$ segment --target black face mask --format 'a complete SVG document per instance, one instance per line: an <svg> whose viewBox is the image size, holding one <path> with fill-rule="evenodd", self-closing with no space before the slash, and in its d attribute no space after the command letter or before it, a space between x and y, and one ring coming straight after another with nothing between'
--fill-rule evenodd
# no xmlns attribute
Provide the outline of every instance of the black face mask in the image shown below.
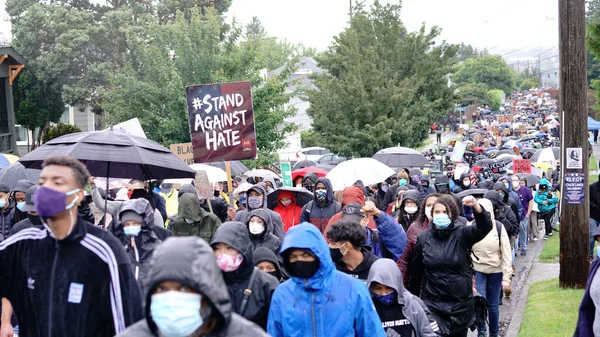
<svg viewBox="0 0 600 337"><path fill-rule="evenodd" d="M338 263L344 256L342 252L341 251L341 247L339 248L330 248L330 252L332 260L334 263Z"/></svg>
<svg viewBox="0 0 600 337"><path fill-rule="evenodd" d="M220 197L221 195L220 191L216 190L214 190L213 193L214 197Z"/></svg>
<svg viewBox="0 0 600 337"><path fill-rule="evenodd" d="M268 272L266 273L274 277L278 280L280 279L279 274L279 272L277 271L271 271L273 272Z"/></svg>
<svg viewBox="0 0 600 337"><path fill-rule="evenodd" d="M437 185L436 188L437 192L441 194L449 194L449 186L447 185Z"/></svg>
<svg viewBox="0 0 600 337"><path fill-rule="evenodd" d="M43 226L41 218L39 216L35 216L28 213L26 215L27 217L34 226Z"/></svg>
<svg viewBox="0 0 600 337"><path fill-rule="evenodd" d="M308 279L312 277L316 273L319 268L320 264L319 259L314 261L298 261L290 264L290 268L289 273L293 276L304 279Z"/></svg>

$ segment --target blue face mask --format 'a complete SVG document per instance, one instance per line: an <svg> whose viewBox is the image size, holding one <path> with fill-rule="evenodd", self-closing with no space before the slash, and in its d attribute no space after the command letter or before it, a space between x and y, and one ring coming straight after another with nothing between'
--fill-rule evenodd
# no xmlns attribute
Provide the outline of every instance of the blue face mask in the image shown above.
<svg viewBox="0 0 600 337"><path fill-rule="evenodd" d="M186 337L191 335L199 329L203 323L203 319L200 313L202 295L175 291L168 291L152 295L151 300L150 314L161 334L167 337Z"/></svg>
<svg viewBox="0 0 600 337"><path fill-rule="evenodd" d="M376 300L377 300L383 304L388 306L393 303L393 302L396 298L396 293L397 292L393 291L391 293L383 295L378 295L380 294L373 293Z"/></svg>
<svg viewBox="0 0 600 337"><path fill-rule="evenodd" d="M451 224L451 220L447 214L435 214L433 217L433 222L439 230L440 229L445 229Z"/></svg>
<svg viewBox="0 0 600 337"><path fill-rule="evenodd" d="M6 203L6 200L4 199L0 199L0 208L1 208L5 207Z"/></svg>
<svg viewBox="0 0 600 337"><path fill-rule="evenodd" d="M315 193L316 199L320 201L325 201L327 196L327 191L325 190L317 190Z"/></svg>
<svg viewBox="0 0 600 337"><path fill-rule="evenodd" d="M25 202L18 202L16 206L19 211L23 211L22 210L25 205ZM2 205L1 207L3 207Z"/></svg>
<svg viewBox="0 0 600 337"><path fill-rule="evenodd" d="M400 179L398 183L400 187L401 186L406 186L407 182L407 180L405 179Z"/></svg>
<svg viewBox="0 0 600 337"><path fill-rule="evenodd" d="M136 236L140 233L141 229L141 225L137 226L128 226L123 228L124 232L125 235L130 236Z"/></svg>
<svg viewBox="0 0 600 337"><path fill-rule="evenodd" d="M505 193L499 193L500 198L503 199L505 197Z"/></svg>

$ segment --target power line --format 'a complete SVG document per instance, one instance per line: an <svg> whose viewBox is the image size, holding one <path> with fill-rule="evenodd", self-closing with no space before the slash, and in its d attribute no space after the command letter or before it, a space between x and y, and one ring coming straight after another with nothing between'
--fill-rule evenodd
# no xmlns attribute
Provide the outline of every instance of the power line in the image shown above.
<svg viewBox="0 0 600 337"><path fill-rule="evenodd" d="M501 56L505 56L518 51L522 50L531 46L532 45L528 45L528 46L523 47L509 52L501 55Z"/></svg>

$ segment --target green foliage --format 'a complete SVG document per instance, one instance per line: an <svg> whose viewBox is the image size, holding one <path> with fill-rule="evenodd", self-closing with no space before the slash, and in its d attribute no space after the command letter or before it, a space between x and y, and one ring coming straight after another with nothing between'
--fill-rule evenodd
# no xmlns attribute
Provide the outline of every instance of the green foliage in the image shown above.
<svg viewBox="0 0 600 337"><path fill-rule="evenodd" d="M417 32L407 33L400 19L400 7L396 5L384 5L376 1L368 13L360 9L351 19L350 26L337 36L327 52L316 58L325 73L313 77L317 89L308 91L310 106L308 114L312 116L316 143L342 155L358 157L370 156L382 148L398 145L413 147L419 146L428 135L428 128L431 123L442 118L453 107L454 97L453 89L449 87L446 75L450 72L458 47L444 43L435 44L440 31L436 26L427 32L424 26Z"/></svg>
<svg viewBox="0 0 600 337"><path fill-rule="evenodd" d="M317 141L315 138L315 133L311 130L306 130L302 132L301 133L301 144L303 148L308 147L313 147L318 146Z"/></svg>
<svg viewBox="0 0 600 337"><path fill-rule="evenodd" d="M481 57L468 59L459 65L453 77L453 81L458 84L471 83L484 83L491 89L501 89L507 94L511 92L515 85L516 74L506 63L502 57L498 55L486 55Z"/></svg>
<svg viewBox="0 0 600 337"><path fill-rule="evenodd" d="M531 78L528 78L522 81L518 86L521 90L528 90L532 88L537 88L539 85L539 81L536 76Z"/></svg>
<svg viewBox="0 0 600 337"><path fill-rule="evenodd" d="M43 137L43 144L55 138L68 134L79 132L82 132L79 128L73 125L69 124L58 123L58 124L48 127L45 131Z"/></svg>
<svg viewBox="0 0 600 337"><path fill-rule="evenodd" d="M490 97L488 93L489 89L486 84L480 83L466 83L458 86L457 85L458 95L462 101L467 102L472 102L478 104L490 104Z"/></svg>
<svg viewBox="0 0 600 337"><path fill-rule="evenodd" d="M493 89L488 91L488 95L490 99L489 104L490 104L493 111L497 111L500 109L501 105L501 96L504 92L501 90L497 89Z"/></svg>

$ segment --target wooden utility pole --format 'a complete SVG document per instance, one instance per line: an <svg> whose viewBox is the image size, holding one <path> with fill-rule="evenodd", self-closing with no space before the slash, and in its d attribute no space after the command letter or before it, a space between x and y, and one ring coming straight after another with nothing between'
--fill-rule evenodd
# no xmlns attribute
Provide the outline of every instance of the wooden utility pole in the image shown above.
<svg viewBox="0 0 600 337"><path fill-rule="evenodd" d="M353 0L349 0L349 14L351 20L353 15L352 1Z"/></svg>
<svg viewBox="0 0 600 337"><path fill-rule="evenodd" d="M559 0L560 97L561 119L561 190L562 206L560 222L560 274L559 279L561 287L578 288L585 288L589 267L589 195L588 191L589 177L587 134L587 100L586 96L587 80L586 75L585 0ZM570 194L566 187L565 176L569 173L582 173L585 180L583 191L583 204L568 204L567 199ZM581 168L573 169L568 168L568 164L573 157L573 151L567 151L567 148L581 149Z"/></svg>

